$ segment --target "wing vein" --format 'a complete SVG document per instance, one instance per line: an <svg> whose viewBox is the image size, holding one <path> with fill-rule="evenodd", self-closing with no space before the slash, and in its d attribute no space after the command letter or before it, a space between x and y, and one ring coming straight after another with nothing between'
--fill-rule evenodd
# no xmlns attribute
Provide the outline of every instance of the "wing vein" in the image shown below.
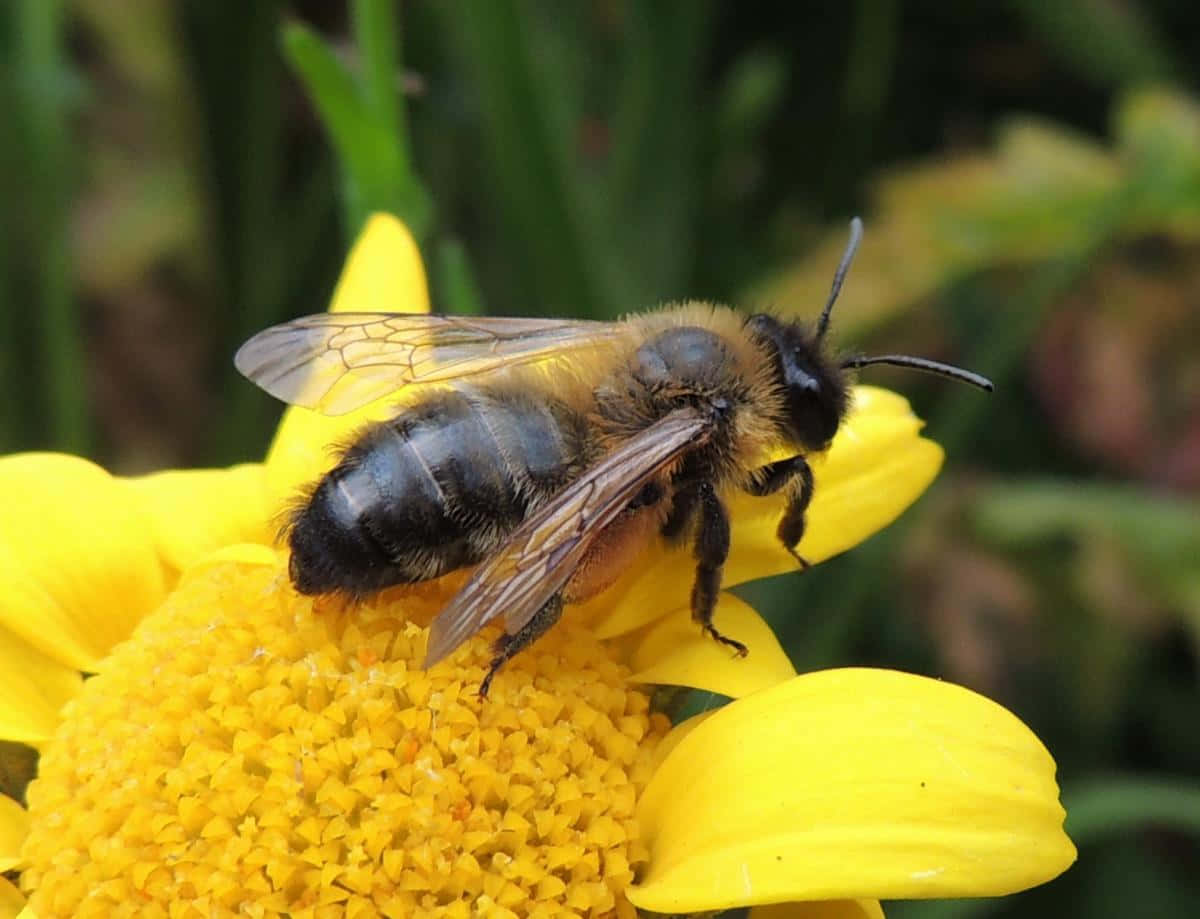
<svg viewBox="0 0 1200 919"><path fill-rule="evenodd" d="M247 341L235 356L235 364L245 376L281 400L332 415L344 414L409 385L439 382L488 373L541 360L564 360L578 350L596 347L627 332L621 324L578 320L479 318L468 323L454 317L382 313L376 314L324 314L309 316L266 329Z"/></svg>

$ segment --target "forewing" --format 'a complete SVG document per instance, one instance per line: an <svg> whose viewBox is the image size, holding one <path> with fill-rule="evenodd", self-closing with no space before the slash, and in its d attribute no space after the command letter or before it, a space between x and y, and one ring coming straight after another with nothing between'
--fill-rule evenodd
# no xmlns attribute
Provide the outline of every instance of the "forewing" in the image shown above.
<svg viewBox="0 0 1200 919"><path fill-rule="evenodd" d="M342 415L410 384L441 382L544 359L562 357L577 349L591 347L620 333L620 325L595 321L373 313L328 313L308 316L268 328L249 339L235 355L235 365L243 375L280 400L331 415Z"/></svg>
<svg viewBox="0 0 1200 919"><path fill-rule="evenodd" d="M618 516L648 482L680 456L702 444L708 437L708 424L698 412L688 409L674 412L627 441L587 471L520 526L499 551L484 562L432 623L425 666L429 667L445 657L497 615L503 613L507 634L515 634L557 590L568 581L596 536Z"/></svg>

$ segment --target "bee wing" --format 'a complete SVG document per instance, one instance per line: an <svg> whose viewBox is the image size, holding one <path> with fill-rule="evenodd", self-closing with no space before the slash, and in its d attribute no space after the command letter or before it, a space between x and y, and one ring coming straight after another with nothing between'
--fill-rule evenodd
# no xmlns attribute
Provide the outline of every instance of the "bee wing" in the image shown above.
<svg viewBox="0 0 1200 919"><path fill-rule="evenodd" d="M531 619L540 607L568 581L596 536L612 523L646 484L676 459L708 440L708 421L695 410L685 409L676 411L637 434L591 468L520 525L501 549L478 567L470 579L432 623L425 664L427 668L442 659L497 615L504 613L506 633L514 634Z"/></svg>
<svg viewBox="0 0 1200 919"><path fill-rule="evenodd" d="M243 375L280 400L331 415L342 415L412 383L442 382L543 359L563 357L564 353L619 335L619 324L594 321L487 317L457 317L416 314L360 313L328 313L308 316L268 328L249 339L235 355L234 364Z"/></svg>

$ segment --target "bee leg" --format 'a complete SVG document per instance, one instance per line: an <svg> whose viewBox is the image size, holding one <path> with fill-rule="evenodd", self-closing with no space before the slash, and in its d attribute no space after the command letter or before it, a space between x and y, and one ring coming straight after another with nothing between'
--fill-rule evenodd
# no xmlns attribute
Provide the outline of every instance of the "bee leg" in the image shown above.
<svg viewBox="0 0 1200 919"><path fill-rule="evenodd" d="M563 608L563 598L561 591L551 596L526 624L515 633L502 635L496 642L493 649L495 655L490 663L488 671L480 685L478 694L481 699L486 697L493 679L496 674L505 663L539 638L560 619Z"/></svg>
<svg viewBox="0 0 1200 919"><path fill-rule="evenodd" d="M661 483L653 481L646 484L637 495L627 506L627 510L636 510L656 505L665 496L666 491Z"/></svg>
<svg viewBox="0 0 1200 919"><path fill-rule="evenodd" d="M777 530L777 536L786 549L805 570L811 564L794 550L804 534L806 523L805 515L813 494L814 486L811 468L803 456L798 455L763 466L758 471L757 481L753 481L744 489L750 494L760 496L772 494L787 486L791 492L788 503Z"/></svg>
<svg viewBox="0 0 1200 919"><path fill-rule="evenodd" d="M699 499L699 489L694 486L685 486L677 489L673 495L671 508L666 519L661 528L661 534L669 542L675 544L682 539L689 524L694 517Z"/></svg>
<svg viewBox="0 0 1200 919"><path fill-rule="evenodd" d="M695 488L700 519L693 551L697 564L696 574L691 597L692 617L711 638L734 649L739 656L745 656L748 650L744 644L721 634L712 623L713 614L721 586L723 565L728 555L730 544L730 526L728 514L710 482L702 481Z"/></svg>

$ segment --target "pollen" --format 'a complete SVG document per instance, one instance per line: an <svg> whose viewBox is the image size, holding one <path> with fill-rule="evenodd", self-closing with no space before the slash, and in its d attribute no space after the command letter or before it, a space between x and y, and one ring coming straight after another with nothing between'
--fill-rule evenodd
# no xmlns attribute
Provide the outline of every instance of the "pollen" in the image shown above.
<svg viewBox="0 0 1200 919"><path fill-rule="evenodd" d="M24 846L21 883L37 916L221 916L348 917L634 915L622 893L648 858L634 819L634 804L650 776L654 751L669 726L599 641L568 618L499 673L485 701L476 696L489 656L489 631L428 672L421 669L429 617L447 597L430 586L340 611L319 608L290 590L283 565L228 562L199 569L113 653L68 708L28 793L32 829Z"/></svg>

